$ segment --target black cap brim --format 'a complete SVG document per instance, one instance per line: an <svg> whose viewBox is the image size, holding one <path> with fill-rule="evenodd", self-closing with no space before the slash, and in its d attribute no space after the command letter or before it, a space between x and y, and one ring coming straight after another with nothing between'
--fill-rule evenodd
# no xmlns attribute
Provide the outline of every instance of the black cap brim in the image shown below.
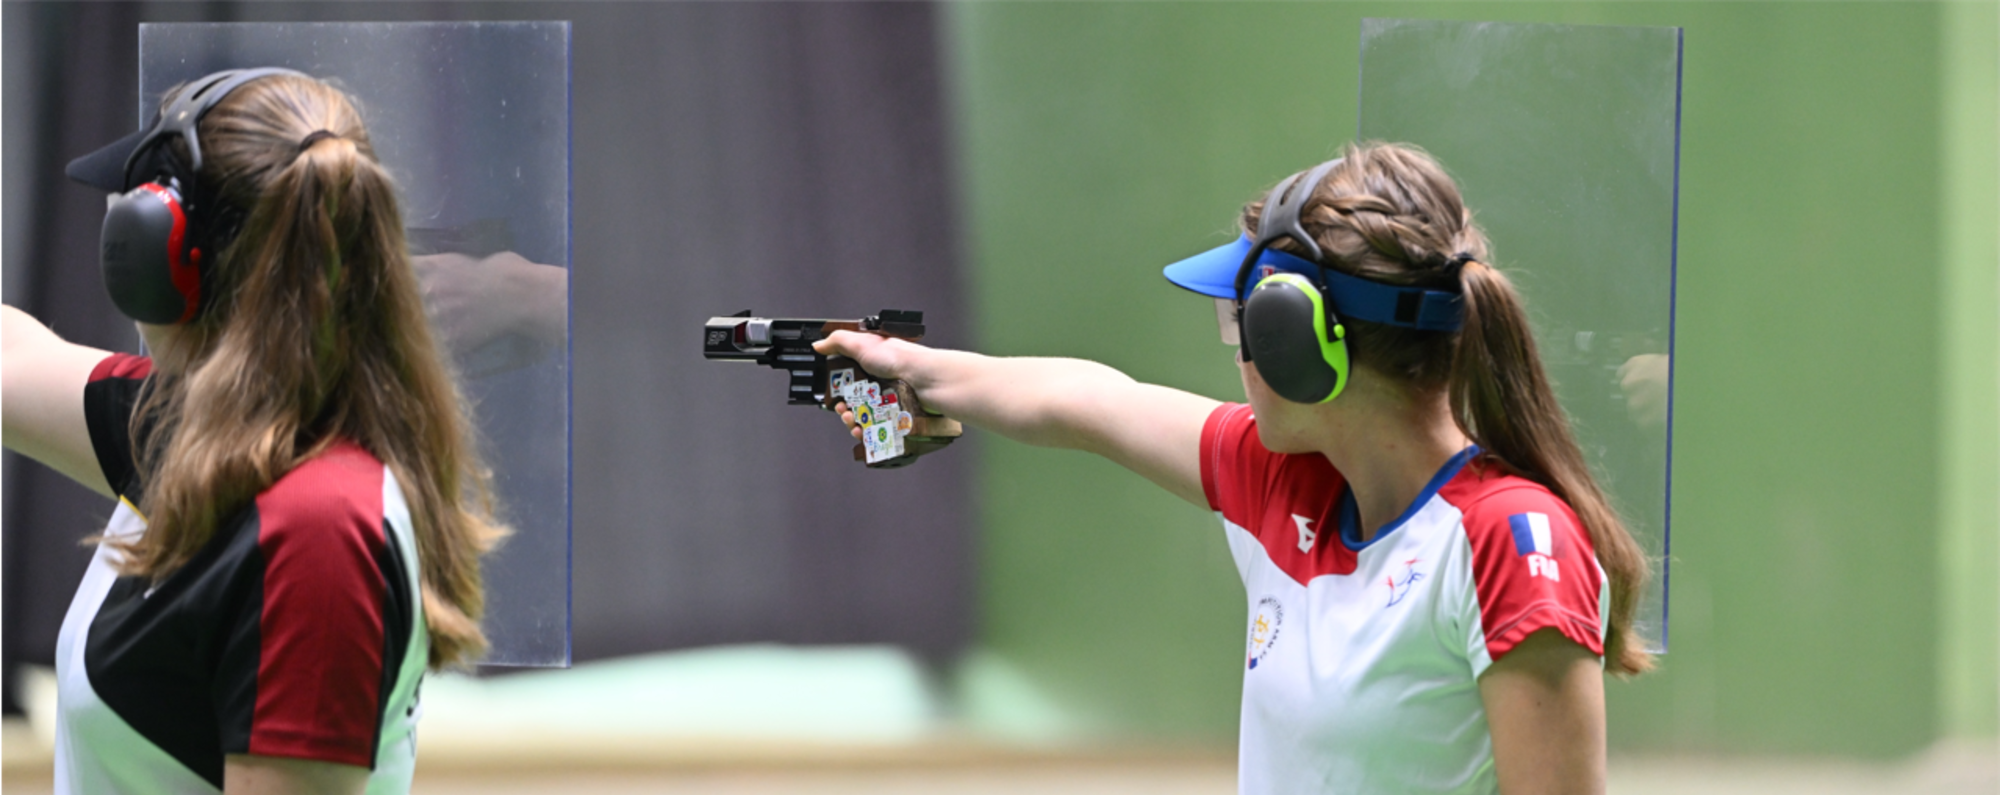
<svg viewBox="0 0 2000 795"><path fill-rule="evenodd" d="M109 193L121 193L134 186L127 184L126 166L132 153L141 143L149 131L142 128L102 148L73 160L66 166L65 173L70 179L102 190ZM148 178L154 175L143 175Z"/></svg>

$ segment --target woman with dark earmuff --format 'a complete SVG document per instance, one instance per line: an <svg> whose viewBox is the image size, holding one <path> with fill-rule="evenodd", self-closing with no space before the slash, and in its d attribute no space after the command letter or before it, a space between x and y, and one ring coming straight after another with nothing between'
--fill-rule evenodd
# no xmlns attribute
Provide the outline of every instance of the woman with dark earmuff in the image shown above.
<svg viewBox="0 0 2000 795"><path fill-rule="evenodd" d="M1519 298L1505 276L1487 262L1487 243L1442 167L1415 147L1371 143L1347 148L1342 158L1288 179L1243 211L1241 240L1167 267L1171 282L1219 300L1226 342L1242 341L1239 365L1248 404L1229 404L1131 379L1101 364L1070 359L992 358L863 334L837 332L818 347L853 357L876 376L906 379L932 410L1026 443L1097 452L1219 516L1248 594L1238 779L1244 793L1593 793L1605 790L1604 672L1632 676L1652 666L1632 619L1648 563L1591 476L1542 368Z"/></svg>
<svg viewBox="0 0 2000 795"><path fill-rule="evenodd" d="M115 194L104 229L103 263L114 304L140 322L150 359L68 344L22 311L4 309L5 444L118 501L58 638L57 793L387 793L408 791L413 773L419 684L424 671L473 661L483 650L480 555L504 534L490 506L488 476L470 442L467 413L426 322L392 183L374 156L361 117L345 94L309 76L276 68L213 74L170 92L153 126L71 164L70 176Z"/></svg>

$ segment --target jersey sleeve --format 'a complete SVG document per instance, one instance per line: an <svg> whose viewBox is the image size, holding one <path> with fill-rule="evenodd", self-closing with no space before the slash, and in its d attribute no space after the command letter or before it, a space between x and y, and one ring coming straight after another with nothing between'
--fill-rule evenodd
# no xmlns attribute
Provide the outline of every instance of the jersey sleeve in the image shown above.
<svg viewBox="0 0 2000 795"><path fill-rule="evenodd" d="M257 564L261 567L224 646L216 696L224 752L294 758L373 767L386 694L402 658L391 608L390 577L401 577L387 547L382 510L382 466L355 448L336 448L283 477L255 500Z"/></svg>
<svg viewBox="0 0 2000 795"><path fill-rule="evenodd" d="M1467 639L1475 677L1534 632L1551 627L1598 656L1603 654L1604 630L1603 616L1608 600L1605 575L1599 567L1586 531L1566 504L1542 487L1526 484L1502 489L1468 508L1464 521L1471 547L1473 579L1481 632Z"/></svg>
<svg viewBox="0 0 2000 795"><path fill-rule="evenodd" d="M114 493L136 502L137 466L135 455L136 445L131 435L131 419L152 364L149 358L116 353L101 360L92 371L84 391L84 408L86 424L97 461Z"/></svg>
<svg viewBox="0 0 2000 795"><path fill-rule="evenodd" d="M1268 484L1274 455L1263 446L1257 434L1255 419L1248 404L1225 403L1214 410L1205 422L1202 435L1200 472L1205 496L1211 509L1223 515L1223 519L1244 527L1255 527L1252 518L1261 505L1263 495Z"/></svg>

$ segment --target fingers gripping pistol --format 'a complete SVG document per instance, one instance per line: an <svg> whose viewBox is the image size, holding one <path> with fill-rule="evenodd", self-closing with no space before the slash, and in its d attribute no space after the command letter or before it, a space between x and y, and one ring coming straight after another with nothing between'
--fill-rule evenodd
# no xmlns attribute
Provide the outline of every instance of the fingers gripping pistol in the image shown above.
<svg viewBox="0 0 2000 795"><path fill-rule="evenodd" d="M914 341L923 337L922 312L891 310L857 320L758 318L745 311L732 316L710 318L705 325L704 357L713 360L752 362L789 372L788 405L815 405L831 411L837 402L845 402L862 430L863 442L854 448L854 458L873 468L894 468L912 463L917 457L941 449L963 433L960 422L926 412L915 392L905 381L881 378L865 371L850 357L821 355L811 345L840 329Z"/></svg>

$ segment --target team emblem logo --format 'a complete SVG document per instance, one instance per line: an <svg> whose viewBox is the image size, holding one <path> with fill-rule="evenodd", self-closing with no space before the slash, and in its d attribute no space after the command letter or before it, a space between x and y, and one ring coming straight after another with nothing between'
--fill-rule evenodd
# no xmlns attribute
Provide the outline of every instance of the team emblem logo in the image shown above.
<svg viewBox="0 0 2000 795"><path fill-rule="evenodd" d="M1390 597L1385 607L1392 607L1405 599L1411 591L1411 586L1426 576L1414 567L1422 561L1413 558L1405 562L1404 571L1400 578L1393 576L1384 577L1390 592Z"/></svg>
<svg viewBox="0 0 2000 795"><path fill-rule="evenodd" d="M1247 668L1254 670L1269 653L1280 633L1284 613L1281 602L1272 597L1264 597L1259 602L1250 622L1248 659Z"/></svg>
<svg viewBox="0 0 2000 795"><path fill-rule="evenodd" d="M1509 522L1518 556L1525 558L1531 577L1540 577L1559 582L1560 576L1554 549L1554 539L1547 514L1533 512L1510 515Z"/></svg>
<svg viewBox="0 0 2000 795"><path fill-rule="evenodd" d="M1313 520L1294 514L1292 518L1297 526L1298 534L1297 548L1302 552L1310 552L1316 539L1317 531L1310 526Z"/></svg>

